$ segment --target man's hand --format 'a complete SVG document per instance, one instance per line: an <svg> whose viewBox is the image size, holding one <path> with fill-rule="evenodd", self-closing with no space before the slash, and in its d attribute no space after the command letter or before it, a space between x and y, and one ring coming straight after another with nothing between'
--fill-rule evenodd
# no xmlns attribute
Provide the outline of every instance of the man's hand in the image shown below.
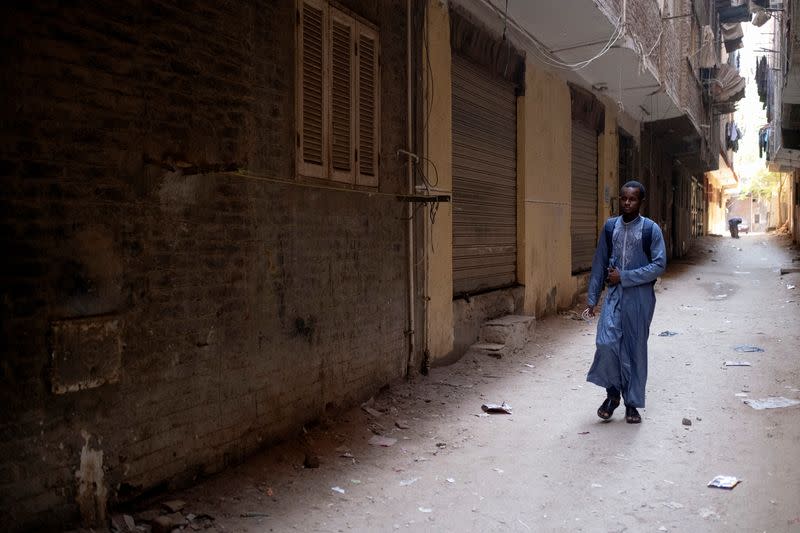
<svg viewBox="0 0 800 533"><path fill-rule="evenodd" d="M593 306L587 305L587 306L583 312L582 315L584 314L590 317L594 317L595 315L595 306Z"/></svg>
<svg viewBox="0 0 800 533"><path fill-rule="evenodd" d="M609 286L614 286L620 283L621 279L619 270L615 267L609 267L608 270L607 282Z"/></svg>

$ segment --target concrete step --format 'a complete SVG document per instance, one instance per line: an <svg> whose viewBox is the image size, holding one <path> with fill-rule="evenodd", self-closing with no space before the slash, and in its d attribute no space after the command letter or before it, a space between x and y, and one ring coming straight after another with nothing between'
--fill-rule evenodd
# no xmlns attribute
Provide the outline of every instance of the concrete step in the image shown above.
<svg viewBox="0 0 800 533"><path fill-rule="evenodd" d="M486 343L479 342L474 344L469 348L469 352L480 355L487 355L492 357L501 358L506 354L506 344Z"/></svg>
<svg viewBox="0 0 800 533"><path fill-rule="evenodd" d="M477 343L470 349L496 357L502 357L518 351L533 337L535 322L535 316L507 315L486 322L482 325Z"/></svg>

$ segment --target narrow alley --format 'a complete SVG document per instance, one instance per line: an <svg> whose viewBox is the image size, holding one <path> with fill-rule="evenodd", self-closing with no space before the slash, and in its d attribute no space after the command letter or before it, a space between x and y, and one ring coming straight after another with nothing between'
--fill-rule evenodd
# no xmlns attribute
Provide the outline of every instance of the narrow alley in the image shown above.
<svg viewBox="0 0 800 533"><path fill-rule="evenodd" d="M763 410L750 407L743 400L776 397L800 399L800 330L800 273L780 275L780 270L800 255L785 237L753 233L742 238L704 237L690 257L670 263L667 274L656 286L658 302L651 331L648 403L641 426L626 424L619 410L608 424L594 414L604 394L584 379L593 353L595 322L576 320L568 313L538 322L534 340L523 352L503 359L468 355L454 365L433 369L429 376L391 386L364 409L353 409L309 430L304 438L267 450L248 462L184 492L162 496L147 508L158 509L161 500L185 500L183 513L205 518L210 531L262 532L275 531L800 531L800 406ZM731 491L706 487L716 475L733 475L743 481ZM482 402L510 403L514 414L483 414ZM367 444L376 433L398 441L387 448ZM736 352L740 345L758 346L764 352ZM303 462L317 458L320 466L304 469ZM725 366L725 362L749 362L750 366ZM668 330L675 336L658 336Z"/></svg>

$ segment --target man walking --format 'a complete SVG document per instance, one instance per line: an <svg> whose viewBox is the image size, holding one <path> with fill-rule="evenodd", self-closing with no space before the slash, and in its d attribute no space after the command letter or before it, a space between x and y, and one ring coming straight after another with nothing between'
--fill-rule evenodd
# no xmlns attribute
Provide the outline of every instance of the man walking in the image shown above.
<svg viewBox="0 0 800 533"><path fill-rule="evenodd" d="M739 226L742 222L742 218L738 217L733 217L728 220L729 227L729 231L732 238L739 238Z"/></svg>
<svg viewBox="0 0 800 533"><path fill-rule="evenodd" d="M606 389L607 397L596 413L601 418L608 421L624 397L627 423L641 423L641 417L637 409L645 407L645 390L647 375L647 342L655 305L654 282L666 269L666 252L662 232L656 223L638 214L645 197L645 187L638 182L631 181L622 186L620 200L622 216L608 219L599 237L597 248L594 255L589 286L586 313L595 317L595 309L605 282L608 288L598 323L595 356L586 380Z"/></svg>

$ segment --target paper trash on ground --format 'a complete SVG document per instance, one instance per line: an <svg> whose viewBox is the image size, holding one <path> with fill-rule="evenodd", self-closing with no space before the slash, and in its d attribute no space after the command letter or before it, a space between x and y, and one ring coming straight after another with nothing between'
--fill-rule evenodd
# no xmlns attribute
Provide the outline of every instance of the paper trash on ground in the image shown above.
<svg viewBox="0 0 800 533"><path fill-rule="evenodd" d="M727 489L732 489L742 481L733 476L727 476L721 475L717 476L708 483L708 487Z"/></svg>
<svg viewBox="0 0 800 533"><path fill-rule="evenodd" d="M495 404L491 403L483 404L481 407L484 412L490 413L494 413L511 414L512 407L505 402L502 402L502 404Z"/></svg>
<svg viewBox="0 0 800 533"><path fill-rule="evenodd" d="M743 400L744 403L757 410L791 407L791 406L800 405L800 400L790 399L783 397L767 397L769 398L755 399L747 399Z"/></svg>

